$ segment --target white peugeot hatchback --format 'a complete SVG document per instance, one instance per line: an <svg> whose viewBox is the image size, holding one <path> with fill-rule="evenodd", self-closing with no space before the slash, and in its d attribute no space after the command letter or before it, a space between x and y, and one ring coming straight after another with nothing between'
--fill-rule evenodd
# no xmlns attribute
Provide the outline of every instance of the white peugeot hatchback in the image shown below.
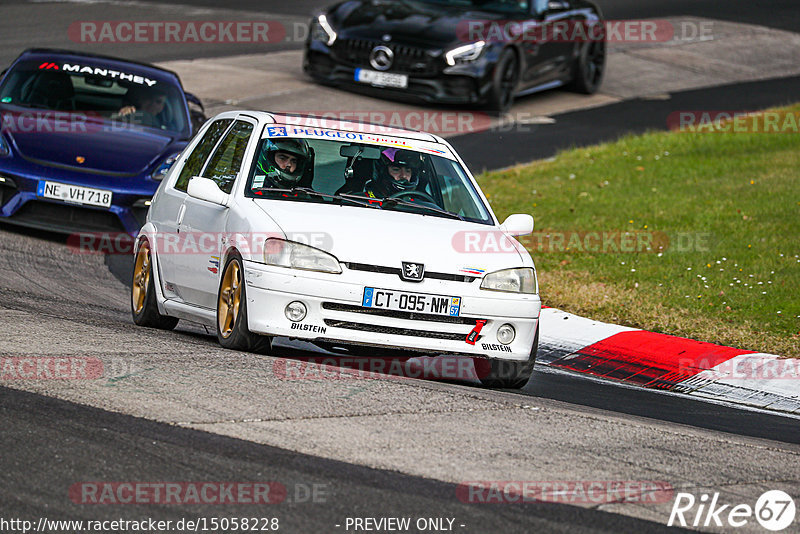
<svg viewBox="0 0 800 534"><path fill-rule="evenodd" d="M436 135L369 124L263 112L225 112L210 120L181 154L153 197L147 220L136 240L132 300L133 319L137 325L171 329L181 318L214 327L222 347L268 353L276 336L308 341L326 347L387 347L427 354L468 356L488 370L480 379L492 387L523 387L532 372L538 344L538 322L541 306L534 263L522 245L512 237L532 233L534 219L529 215L511 215L500 225L471 174L451 146Z"/></svg>

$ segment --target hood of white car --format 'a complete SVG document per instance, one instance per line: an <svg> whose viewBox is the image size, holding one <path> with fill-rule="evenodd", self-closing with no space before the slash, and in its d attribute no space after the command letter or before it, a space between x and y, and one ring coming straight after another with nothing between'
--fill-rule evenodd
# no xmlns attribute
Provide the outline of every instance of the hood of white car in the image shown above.
<svg viewBox="0 0 800 534"><path fill-rule="evenodd" d="M403 262L423 263L426 271L478 275L502 269L531 264L524 249L525 262L518 249L522 247L515 241L502 233L497 227L433 216L379 209L300 202L258 199L255 203L278 224L289 239L308 243L331 253L341 262L400 268Z"/></svg>

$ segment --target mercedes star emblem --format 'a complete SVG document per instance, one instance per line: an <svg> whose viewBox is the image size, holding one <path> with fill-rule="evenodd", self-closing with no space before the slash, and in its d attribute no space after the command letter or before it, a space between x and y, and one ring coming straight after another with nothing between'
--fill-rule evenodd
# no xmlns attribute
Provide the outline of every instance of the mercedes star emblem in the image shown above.
<svg viewBox="0 0 800 534"><path fill-rule="evenodd" d="M385 46L381 45L375 47L372 51L369 58L370 65L377 70L382 71L388 70L392 64L394 55L391 49Z"/></svg>

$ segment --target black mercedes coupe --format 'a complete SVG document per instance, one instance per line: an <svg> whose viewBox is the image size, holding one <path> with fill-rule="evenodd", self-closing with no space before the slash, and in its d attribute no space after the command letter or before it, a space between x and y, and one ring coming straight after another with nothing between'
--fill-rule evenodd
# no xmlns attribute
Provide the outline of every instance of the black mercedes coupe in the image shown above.
<svg viewBox="0 0 800 534"><path fill-rule="evenodd" d="M304 71L314 79L325 84L359 86L388 96L416 98L431 102L459 104L478 104L496 112L505 112L510 108L515 97L564 85L587 95L596 92L602 81L606 57L606 39L600 8L588 0L344 0L319 13L312 19L303 62Z"/></svg>

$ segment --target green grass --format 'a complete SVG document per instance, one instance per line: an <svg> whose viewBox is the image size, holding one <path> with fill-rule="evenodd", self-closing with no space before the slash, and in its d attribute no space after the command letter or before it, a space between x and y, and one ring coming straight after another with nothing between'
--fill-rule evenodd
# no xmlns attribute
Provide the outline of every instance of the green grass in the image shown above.
<svg viewBox="0 0 800 534"><path fill-rule="evenodd" d="M658 132L624 138L614 143L563 152L553 159L482 175L478 178L500 220L512 213L532 213L536 222L536 239L526 241L537 265L544 303L595 318L703 340L800 357L800 138L799 134L685 133ZM625 253L566 249L567 242L556 250L538 250L537 242L551 243L552 236L591 232L654 232L653 250ZM800 105L787 109L800 112Z"/></svg>

